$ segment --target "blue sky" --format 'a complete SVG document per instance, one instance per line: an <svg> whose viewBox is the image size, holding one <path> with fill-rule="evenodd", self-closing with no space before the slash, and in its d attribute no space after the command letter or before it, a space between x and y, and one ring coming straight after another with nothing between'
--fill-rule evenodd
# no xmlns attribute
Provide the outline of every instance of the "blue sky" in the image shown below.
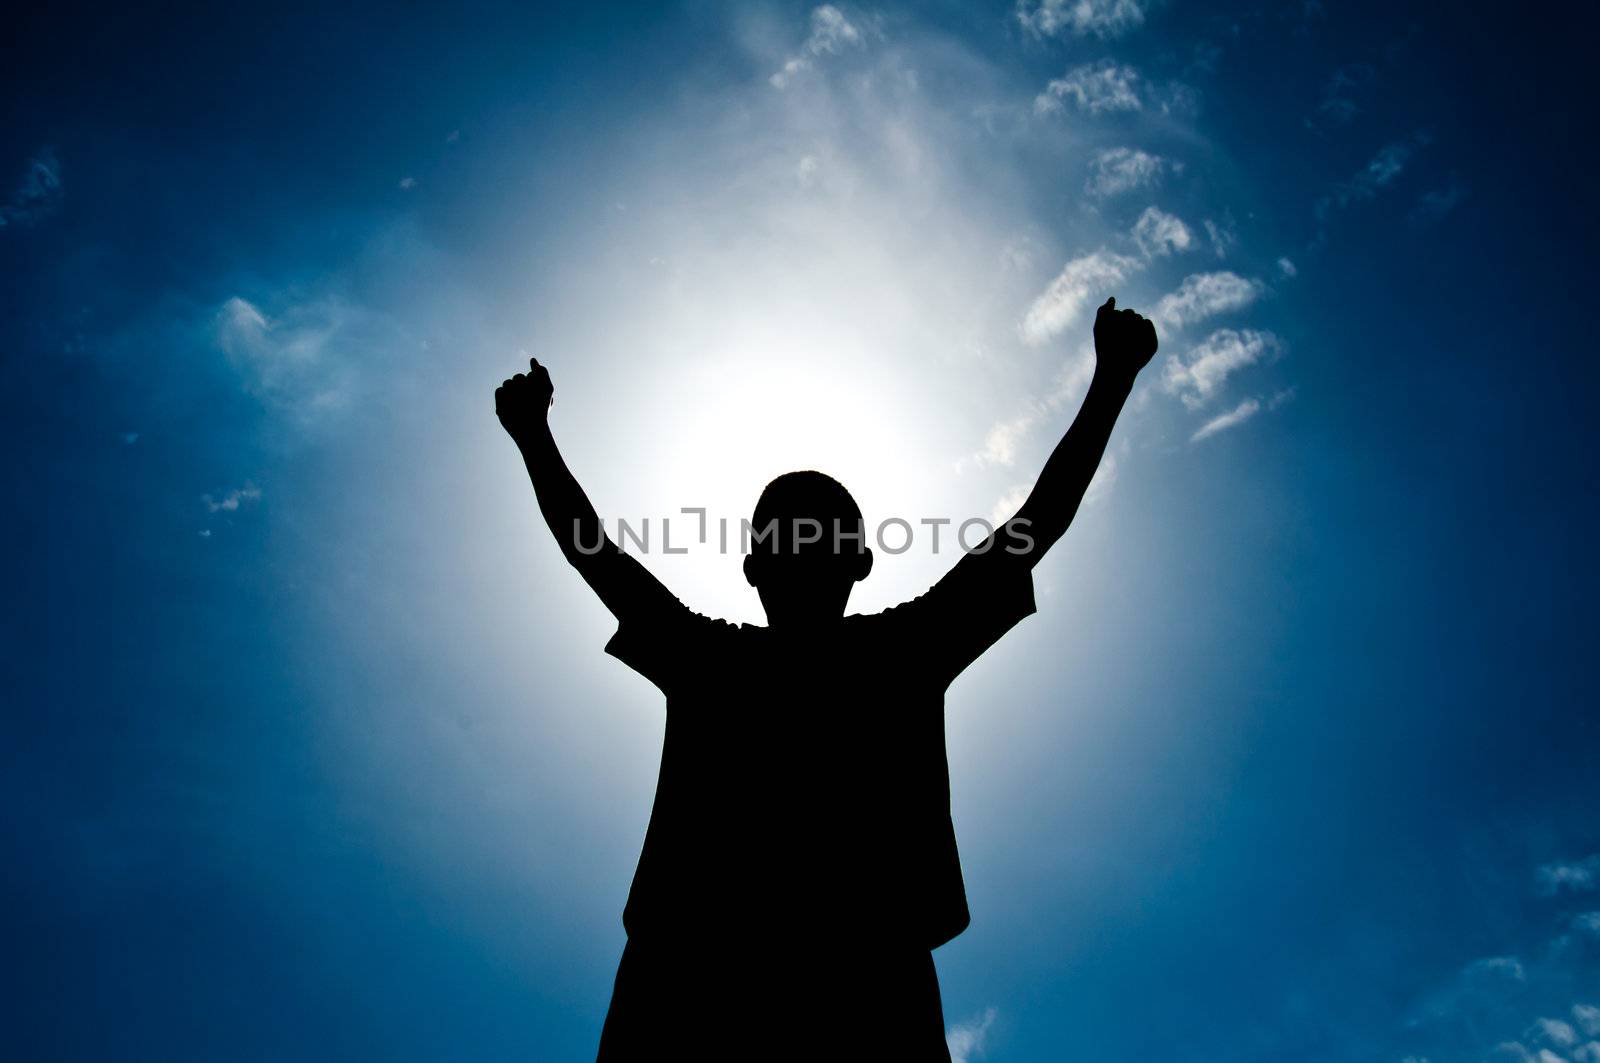
<svg viewBox="0 0 1600 1063"><path fill-rule="evenodd" d="M1040 610L959 681L947 702L954 808L975 922L936 955L958 1059L1600 1061L1600 798L1592 672L1595 369L1586 306L1597 234L1581 128L1589 92L1581 26L1485 6L1027 2L1020 5L454 5L448 10L97 11L52 4L16 22L0 100L0 424L11 566L1 750L9 1038L25 1059L582 1059L592 1055L622 940L620 911L648 813L664 715L654 690L600 652L613 624L548 542L490 393L531 352L553 369L557 437L606 518L657 519L691 505L736 522L775 473L815 465L850 485L872 520L993 515L1023 493L1082 395L1089 314L1107 294L1157 317L1163 337L1076 526L1037 572ZM735 559L701 546L646 563L699 610L759 620ZM880 565L853 602L868 611L920 592L955 558L923 539Z"/></svg>

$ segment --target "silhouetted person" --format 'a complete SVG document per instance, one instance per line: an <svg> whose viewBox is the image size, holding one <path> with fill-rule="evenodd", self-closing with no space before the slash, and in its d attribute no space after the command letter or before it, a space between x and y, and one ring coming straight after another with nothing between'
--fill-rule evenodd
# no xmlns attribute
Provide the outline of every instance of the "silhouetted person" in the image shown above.
<svg viewBox="0 0 1600 1063"><path fill-rule="evenodd" d="M743 575L759 594L770 626L737 625L695 614L606 536L595 511L558 452L547 419L554 387L537 360L495 392L497 415L522 452L542 513L566 557L620 622L605 649L653 682L667 697L667 722L655 803L623 919L627 937L599 1050L601 1060L831 1058L948 1060L933 950L965 929L969 916L951 819L943 717L943 692L959 673L1034 608L1031 570L1076 514L1135 378L1157 349L1151 322L1107 300L1095 320L1096 370L1081 409L1016 516L919 598L875 615L844 615L851 590L873 568L860 511L843 485L815 471L788 473L768 484L756 506Z"/></svg>

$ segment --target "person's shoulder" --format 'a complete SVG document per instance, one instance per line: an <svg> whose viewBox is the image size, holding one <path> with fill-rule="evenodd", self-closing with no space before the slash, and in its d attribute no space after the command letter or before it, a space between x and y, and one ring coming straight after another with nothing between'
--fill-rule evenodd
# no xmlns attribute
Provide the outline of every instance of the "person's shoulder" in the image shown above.
<svg viewBox="0 0 1600 1063"><path fill-rule="evenodd" d="M844 629L850 637L856 639L874 637L898 631L914 621L922 611L928 591L917 596L873 612L863 612L848 614L844 619Z"/></svg>
<svg viewBox="0 0 1600 1063"><path fill-rule="evenodd" d="M766 629L759 626L718 617L714 617L696 612L691 612L692 623L705 634L719 639L741 639L758 638Z"/></svg>

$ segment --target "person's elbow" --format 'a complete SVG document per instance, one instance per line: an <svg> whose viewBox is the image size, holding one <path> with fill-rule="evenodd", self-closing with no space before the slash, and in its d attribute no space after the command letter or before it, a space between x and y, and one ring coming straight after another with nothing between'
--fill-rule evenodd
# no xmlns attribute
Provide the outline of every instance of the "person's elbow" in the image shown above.
<svg viewBox="0 0 1600 1063"><path fill-rule="evenodd" d="M1036 514L1026 503L1016 514L995 529L990 548L1009 556L1019 558L1031 566L1054 539L1046 536L1046 530L1040 524Z"/></svg>

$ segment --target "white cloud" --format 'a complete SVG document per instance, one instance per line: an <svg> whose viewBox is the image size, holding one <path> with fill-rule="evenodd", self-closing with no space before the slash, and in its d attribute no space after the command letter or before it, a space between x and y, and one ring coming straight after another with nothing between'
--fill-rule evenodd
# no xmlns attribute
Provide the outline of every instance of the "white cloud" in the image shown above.
<svg viewBox="0 0 1600 1063"><path fill-rule="evenodd" d="M1579 1039L1577 1032L1570 1024L1560 1019L1546 1018L1538 1018L1525 1036L1531 1040L1542 1041L1557 1048L1565 1049L1576 1045Z"/></svg>
<svg viewBox="0 0 1600 1063"><path fill-rule="evenodd" d="M786 60L782 68L769 77L770 84L779 89L785 89L796 76L813 66L816 59L824 55L837 54L845 47L861 45L863 38L862 32L836 6L825 4L813 9L810 16L810 33L797 54Z"/></svg>
<svg viewBox="0 0 1600 1063"><path fill-rule="evenodd" d="M1031 410L1010 420L996 423L986 435L983 447L977 456L979 463L1009 466L1014 464L1020 442L1038 419L1040 415L1038 411Z"/></svg>
<svg viewBox="0 0 1600 1063"><path fill-rule="evenodd" d="M1139 27L1144 23L1148 2L1141 0L1019 0L1016 12L1019 21L1026 29L1039 36L1093 36L1103 39L1118 37Z"/></svg>
<svg viewBox="0 0 1600 1063"><path fill-rule="evenodd" d="M1536 886L1542 896L1552 896L1562 892L1586 892L1600 887L1600 854L1594 854L1580 861L1548 864L1538 867L1535 873Z"/></svg>
<svg viewBox="0 0 1600 1063"><path fill-rule="evenodd" d="M1085 191L1092 196L1103 198L1154 185L1170 165L1165 158L1135 148L1118 147L1099 151L1090 162L1090 174L1085 183Z"/></svg>
<svg viewBox="0 0 1600 1063"><path fill-rule="evenodd" d="M1588 1037L1600 1037L1600 1007L1583 1003L1573 1004L1571 1011L1574 1021L1579 1029Z"/></svg>
<svg viewBox="0 0 1600 1063"><path fill-rule="evenodd" d="M1076 320L1091 299L1141 268L1142 264L1138 259L1101 249L1092 253L1070 260L1042 294L1038 296L1029 308L1020 327L1021 338L1030 345L1042 344L1057 335Z"/></svg>
<svg viewBox="0 0 1600 1063"><path fill-rule="evenodd" d="M60 165L53 149L43 148L29 160L23 176L7 201L0 205L0 229L15 225L26 226L38 223L55 211L64 195L60 171Z"/></svg>
<svg viewBox="0 0 1600 1063"><path fill-rule="evenodd" d="M1280 257L1277 261L1278 268L1283 277L1288 278L1292 278L1296 277L1298 273L1298 269L1293 261L1286 257Z"/></svg>
<svg viewBox="0 0 1600 1063"><path fill-rule="evenodd" d="M215 497L209 494L202 495L202 500L209 513L228 512L237 512L243 504L257 502L261 497L261 490L253 484L247 482L244 486L230 490L219 497Z"/></svg>
<svg viewBox="0 0 1600 1063"><path fill-rule="evenodd" d="M244 348L259 342L265 335L269 328L266 318L254 304L244 298L236 296L227 300L218 312L219 337L225 349L232 347Z"/></svg>
<svg viewBox="0 0 1600 1063"><path fill-rule="evenodd" d="M1191 442L1196 442L1244 423L1256 415L1261 410L1261 404L1256 398L1250 398L1245 400L1232 410L1207 421L1191 437Z"/></svg>
<svg viewBox="0 0 1600 1063"><path fill-rule="evenodd" d="M1463 978L1469 981L1474 981L1507 979L1517 982L1526 981L1526 972L1520 960L1514 956L1495 956L1480 959L1469 963L1462 971Z"/></svg>
<svg viewBox="0 0 1600 1063"><path fill-rule="evenodd" d="M1177 290L1162 297L1158 302L1152 315L1158 323L1180 329L1218 314L1241 309L1253 303L1262 294L1263 286L1259 281L1247 279L1229 270L1188 275Z"/></svg>
<svg viewBox="0 0 1600 1063"><path fill-rule="evenodd" d="M1490 1054L1492 1060L1506 1060L1512 1063L1567 1063L1565 1057L1546 1049L1541 1049L1535 1052L1526 1047L1521 1042L1507 1041L1495 1045Z"/></svg>
<svg viewBox="0 0 1600 1063"><path fill-rule="evenodd" d="M398 188L403 191L408 191L416 188L417 182L415 178L411 176L406 176L401 178L398 184Z"/></svg>
<svg viewBox="0 0 1600 1063"><path fill-rule="evenodd" d="M1507 1060L1513 1063L1567 1063L1567 1058L1546 1048L1542 1048L1535 1052L1516 1040L1498 1043L1491 1052L1490 1059Z"/></svg>
<svg viewBox="0 0 1600 1063"><path fill-rule="evenodd" d="M1034 111L1040 115L1062 111L1065 101L1070 101L1080 110L1092 115L1136 111L1142 108L1140 75L1135 68L1117 63L1109 58L1095 63L1088 63L1072 68L1061 78L1049 81L1044 92L1035 97Z"/></svg>
<svg viewBox="0 0 1600 1063"><path fill-rule="evenodd" d="M976 1018L949 1028L946 1035L947 1045L953 1063L969 1063L983 1054L989 1032L997 1016L997 1009L991 1006Z"/></svg>
<svg viewBox="0 0 1600 1063"><path fill-rule="evenodd" d="M1159 87L1144 79L1136 68L1108 58L1095 62L1081 64L1070 69L1062 77L1049 81L1044 90L1035 97L1033 109L1036 115L1042 116L1063 113L1069 103L1078 110L1094 117L1111 114L1137 112L1151 109L1175 118L1191 119L1199 114L1201 103L1200 92L1192 86L1178 81L1170 81Z"/></svg>
<svg viewBox="0 0 1600 1063"><path fill-rule="evenodd" d="M1278 353L1281 344L1272 332L1252 330L1219 329L1189 351L1184 357L1171 356L1166 363L1162 378L1162 386L1167 393L1178 396L1188 408L1195 409L1203 405L1218 392L1227 378L1239 370L1259 362Z"/></svg>
<svg viewBox="0 0 1600 1063"><path fill-rule="evenodd" d="M1149 206L1140 216L1133 227L1131 234L1142 254L1149 258L1190 250L1195 242L1191 231L1178 217L1164 212L1154 206Z"/></svg>

